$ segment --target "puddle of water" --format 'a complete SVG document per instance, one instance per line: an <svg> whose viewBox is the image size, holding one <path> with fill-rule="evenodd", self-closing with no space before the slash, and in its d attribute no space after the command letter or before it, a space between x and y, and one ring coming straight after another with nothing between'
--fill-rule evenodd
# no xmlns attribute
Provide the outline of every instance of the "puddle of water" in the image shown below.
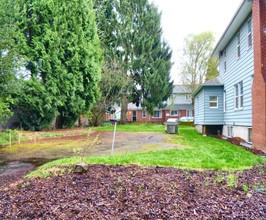
<svg viewBox="0 0 266 220"><path fill-rule="evenodd" d="M26 163L17 161L13 162L6 163L0 166L0 175L3 174L14 172L20 171L22 170L29 169L34 167L34 165L30 163Z"/></svg>
<svg viewBox="0 0 266 220"><path fill-rule="evenodd" d="M4 161L3 158L0 158L0 176L3 175L21 171L26 170L33 169L47 162L51 161L51 160L43 158L31 158L25 159L21 161Z"/></svg>

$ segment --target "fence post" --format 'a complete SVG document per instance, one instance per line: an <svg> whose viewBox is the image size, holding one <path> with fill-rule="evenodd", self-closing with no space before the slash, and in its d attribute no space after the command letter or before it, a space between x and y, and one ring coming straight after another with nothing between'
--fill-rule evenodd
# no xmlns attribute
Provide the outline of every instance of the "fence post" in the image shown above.
<svg viewBox="0 0 266 220"><path fill-rule="evenodd" d="M9 146L11 146L12 140L11 134L11 130L10 129L9 136Z"/></svg>
<svg viewBox="0 0 266 220"><path fill-rule="evenodd" d="M37 135L35 131L34 136L34 143L36 143L37 139Z"/></svg>
<svg viewBox="0 0 266 220"><path fill-rule="evenodd" d="M21 133L19 131L18 136L18 142L20 145L21 141Z"/></svg>

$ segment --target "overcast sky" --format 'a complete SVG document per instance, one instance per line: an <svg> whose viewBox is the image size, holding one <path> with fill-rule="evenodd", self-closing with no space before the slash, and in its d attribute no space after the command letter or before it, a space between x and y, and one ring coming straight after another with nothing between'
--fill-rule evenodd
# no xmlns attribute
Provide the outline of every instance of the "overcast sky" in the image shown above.
<svg viewBox="0 0 266 220"><path fill-rule="evenodd" d="M173 51L173 55L172 60L175 64L172 68L171 75L175 82L176 83L180 83L180 77L177 75L180 71L180 58L182 55L183 41L186 36L191 33L196 34L206 31L210 31L214 33L217 41L219 40L221 36L224 32L243 0L152 0L158 7L159 11L162 13L161 23L163 30L164 34L164 38L168 43Z"/></svg>

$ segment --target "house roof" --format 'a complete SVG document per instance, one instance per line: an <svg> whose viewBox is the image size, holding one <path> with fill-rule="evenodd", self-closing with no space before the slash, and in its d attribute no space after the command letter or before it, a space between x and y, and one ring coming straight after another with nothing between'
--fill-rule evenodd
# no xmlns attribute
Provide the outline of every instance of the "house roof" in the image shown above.
<svg viewBox="0 0 266 220"><path fill-rule="evenodd" d="M164 108L164 109L168 110L173 109L178 109L185 110L192 109L192 104L176 104L172 105L169 105Z"/></svg>
<svg viewBox="0 0 266 220"><path fill-rule="evenodd" d="M211 80L207 81L204 83L198 86L195 91L193 91L192 95L194 96L204 87L213 86L211 87L216 86L222 86L224 85L222 80L220 76L217 76L217 77Z"/></svg>
<svg viewBox="0 0 266 220"><path fill-rule="evenodd" d="M138 106L134 103L128 103L128 110L141 110L142 109L141 105Z"/></svg>
<svg viewBox="0 0 266 220"><path fill-rule="evenodd" d="M239 28L240 26L245 20L252 10L252 0L243 0L243 1L238 9L236 13L229 24L222 36L218 42L212 54L212 56L218 56L220 52L222 52L223 51L225 47L235 34Z"/></svg>
<svg viewBox="0 0 266 220"><path fill-rule="evenodd" d="M191 88L187 85L174 85L173 90L172 94L173 93L180 93L178 94L183 93L192 93L192 92Z"/></svg>

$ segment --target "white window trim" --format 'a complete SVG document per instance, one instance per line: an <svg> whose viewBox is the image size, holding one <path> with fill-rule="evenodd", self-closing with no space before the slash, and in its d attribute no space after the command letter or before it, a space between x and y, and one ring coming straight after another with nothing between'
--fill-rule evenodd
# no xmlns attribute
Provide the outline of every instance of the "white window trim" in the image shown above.
<svg viewBox="0 0 266 220"><path fill-rule="evenodd" d="M233 137L234 136L233 131L233 126L227 126L227 135L228 137ZM229 129L231 130L230 134L231 132L231 136L229 134Z"/></svg>
<svg viewBox="0 0 266 220"><path fill-rule="evenodd" d="M240 82L234 85L234 105L235 111L238 111L243 110L244 106L244 86L243 81L240 81ZM243 104L241 107L241 98L243 100ZM236 95L236 87L237 85L237 89L238 95ZM241 86L242 84L242 89L243 93L241 93ZM237 102L236 101L237 98ZM237 107L236 105L237 104Z"/></svg>
<svg viewBox="0 0 266 220"><path fill-rule="evenodd" d="M244 93L243 89L244 91L243 81L242 81L240 82L239 83L239 110L242 110L244 106ZM242 94L241 91L241 84L242 86ZM241 98L242 100L242 106L241 103Z"/></svg>
<svg viewBox="0 0 266 220"><path fill-rule="evenodd" d="M236 112L239 108L239 94L237 94L237 91L239 93L239 87L238 83L234 85L234 108ZM236 100L237 98L237 102Z"/></svg>
<svg viewBox="0 0 266 220"><path fill-rule="evenodd" d="M146 111L144 110L142 110L142 118L146 118Z"/></svg>
<svg viewBox="0 0 266 220"><path fill-rule="evenodd" d="M173 116L178 116L178 110L170 110L170 115ZM173 111L176 111L176 114L172 114Z"/></svg>
<svg viewBox="0 0 266 220"><path fill-rule="evenodd" d="M153 112L158 111L159 113L159 117L156 117L152 116L152 118L162 118L162 111L160 110L156 110Z"/></svg>
<svg viewBox="0 0 266 220"><path fill-rule="evenodd" d="M240 36L241 38L240 33L239 31L236 36L236 47L237 59L240 59L241 55L241 41Z"/></svg>
<svg viewBox="0 0 266 220"><path fill-rule="evenodd" d="M252 40L252 22L250 17L247 22L247 39L248 49L246 50L249 50L252 46L253 41ZM250 25L250 32L249 29L249 23ZM250 46L249 44L250 42Z"/></svg>
<svg viewBox="0 0 266 220"><path fill-rule="evenodd" d="M252 132L252 127L248 127L248 133L247 142L252 144L252 141L249 140L249 131L251 128L251 134ZM251 140L252 138L252 133L251 135Z"/></svg>
<svg viewBox="0 0 266 220"><path fill-rule="evenodd" d="M224 91L223 96L223 101L224 107L223 111L226 112L226 91Z"/></svg>
<svg viewBox="0 0 266 220"><path fill-rule="evenodd" d="M216 109L218 108L218 96L209 96L209 108ZM217 100L215 101L211 101L210 98L212 97L216 97ZM210 106L211 103L216 103L216 106Z"/></svg>

